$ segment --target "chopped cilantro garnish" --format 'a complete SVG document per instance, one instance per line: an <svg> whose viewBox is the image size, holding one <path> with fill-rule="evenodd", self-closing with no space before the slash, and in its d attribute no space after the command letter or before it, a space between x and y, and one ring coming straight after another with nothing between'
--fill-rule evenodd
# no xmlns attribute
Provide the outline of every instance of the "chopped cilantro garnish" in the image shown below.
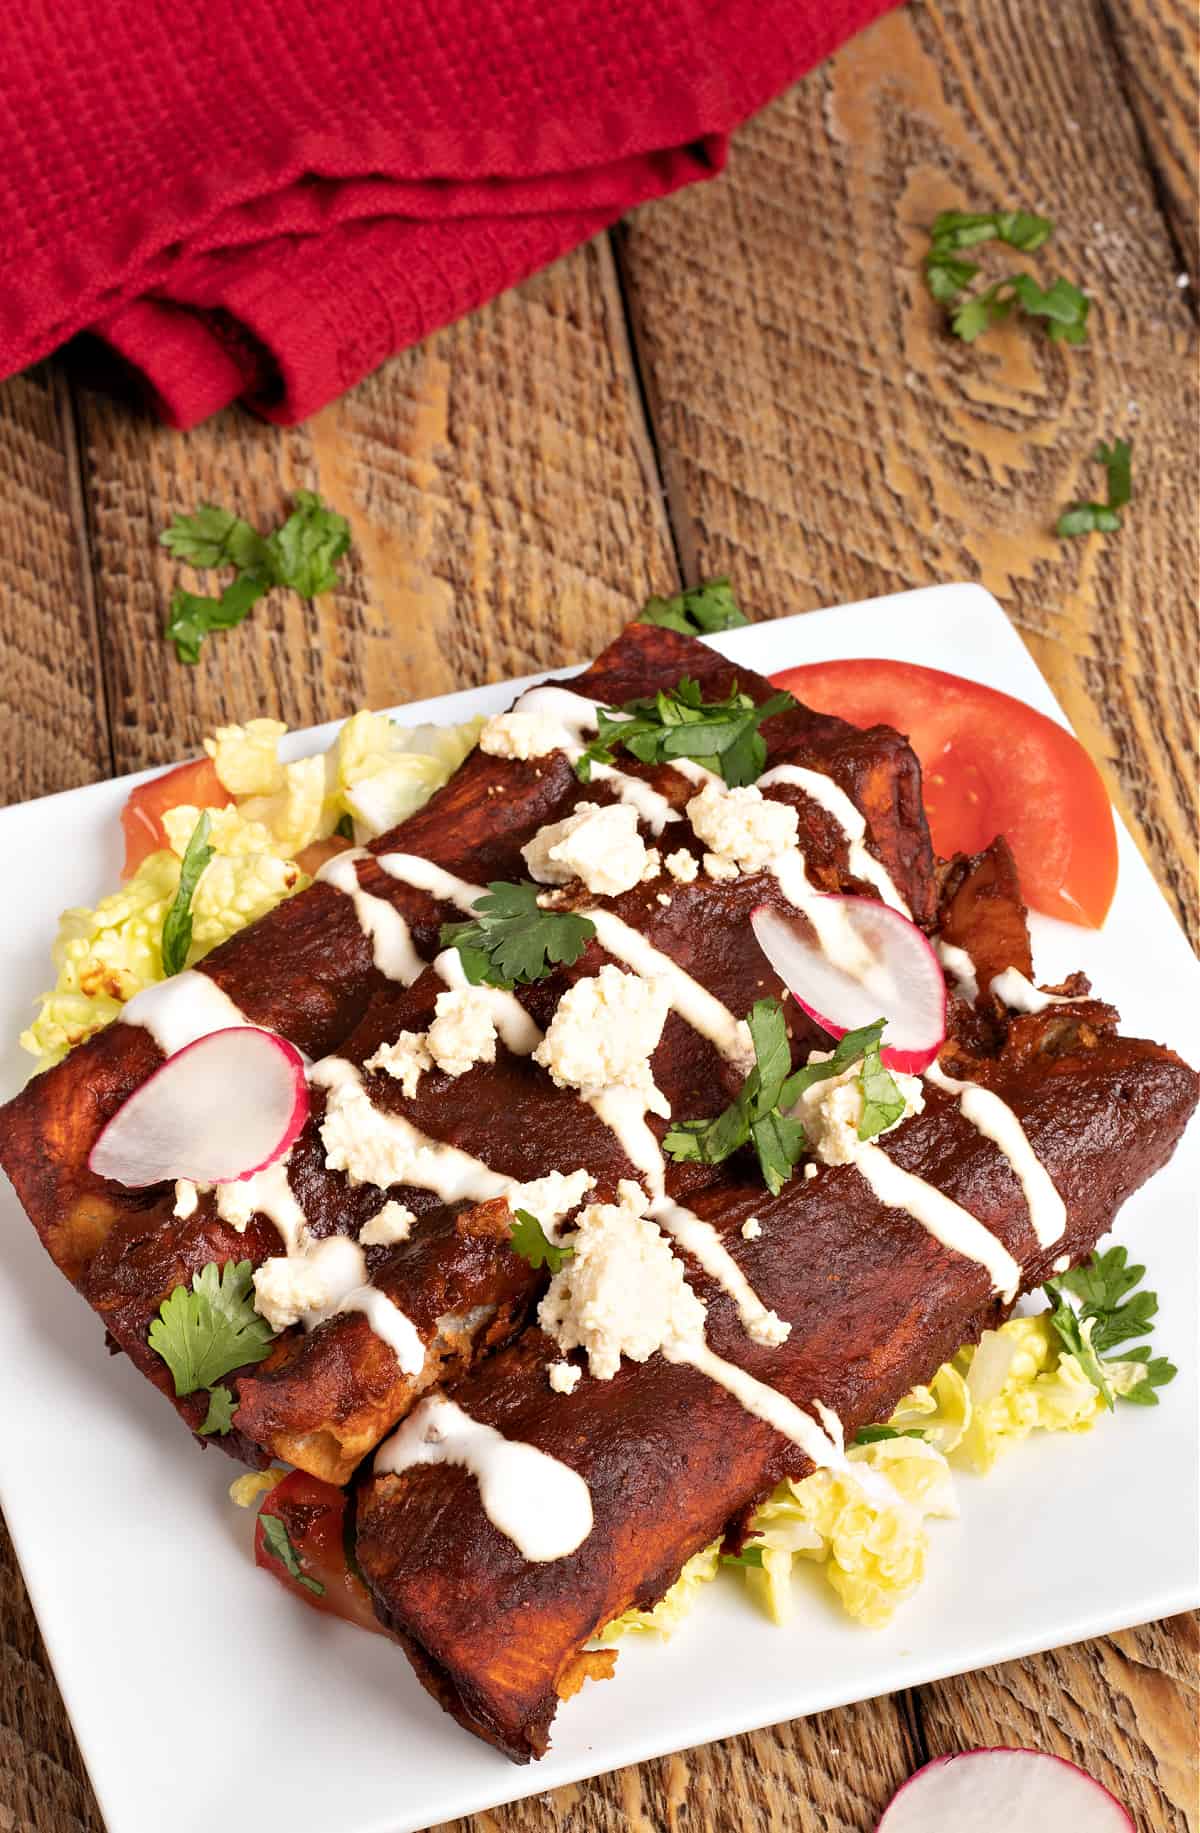
<svg viewBox="0 0 1200 1833"><path fill-rule="evenodd" d="M1131 500L1131 447L1128 441L1117 438L1111 447L1100 442L1094 454L1094 462L1105 467L1107 475L1107 500L1105 504L1094 502L1076 503L1063 512L1055 526L1059 536L1070 537L1092 532L1114 532L1121 527L1120 511Z"/></svg>
<svg viewBox="0 0 1200 1833"><path fill-rule="evenodd" d="M1127 1249L1116 1245L1103 1253L1098 1251L1082 1265L1046 1282L1043 1289L1052 1306L1050 1320L1068 1352L1073 1353L1111 1411L1115 1395L1141 1405L1157 1405L1156 1388L1167 1384L1178 1371L1166 1358L1150 1358L1149 1345L1139 1345L1118 1357L1105 1354L1133 1338L1150 1334L1158 1308L1157 1294L1148 1291L1132 1292L1145 1276L1145 1266L1127 1264ZM1070 1300L1080 1300L1078 1309Z"/></svg>
<svg viewBox="0 0 1200 1833"><path fill-rule="evenodd" d="M165 635L175 643L178 659L189 664L197 663L203 642L211 632L240 624L257 600L274 586L283 586L309 598L331 590L338 584L337 564L350 545L349 526L345 518L328 508L314 491L297 491L292 514L265 539L246 521L211 504L202 505L195 514L177 516L159 539L174 557L204 570L233 566L238 577L215 598L179 589L172 596Z"/></svg>
<svg viewBox="0 0 1200 1833"><path fill-rule="evenodd" d="M231 1390L223 1383L209 1388L209 1406L204 1420L198 1430L201 1435L215 1433L224 1436L232 1429L232 1417L234 1409L234 1397Z"/></svg>
<svg viewBox="0 0 1200 1833"><path fill-rule="evenodd" d="M223 1376L245 1365L261 1361L269 1352L275 1335L254 1309L251 1298L253 1264L248 1260L219 1267L212 1261L193 1277L191 1287L177 1286L163 1303L149 1331L149 1346L165 1360L173 1376L176 1395L181 1397L219 1382Z"/></svg>
<svg viewBox="0 0 1200 1833"><path fill-rule="evenodd" d="M869 1140L903 1115L904 1099L879 1057L879 1043L886 1021L882 1019L843 1036L827 1060L810 1063L790 1074L790 1047L782 1008L774 998L758 1001L746 1017L757 1059L735 1101L712 1120L683 1121L668 1128L662 1147L675 1160L719 1164L747 1142L754 1146L768 1190L778 1195L807 1144L803 1127L791 1114L802 1093L816 1083L837 1076L863 1058L860 1084L864 1098L858 1137Z"/></svg>
<svg viewBox="0 0 1200 1833"><path fill-rule="evenodd" d="M574 1247L570 1244L558 1244L547 1236L539 1220L522 1207L515 1211L516 1219L511 1227L510 1240L512 1247L535 1271L546 1265L552 1274L557 1274L565 1262L574 1255Z"/></svg>
<svg viewBox="0 0 1200 1833"><path fill-rule="evenodd" d="M469 982L510 988L515 984L536 981L548 976L554 965L573 965L595 934L594 924L587 917L542 908L537 901L539 888L536 884L493 882L473 907L475 916L466 922L443 925L440 935L441 946L457 948Z"/></svg>
<svg viewBox="0 0 1200 1833"><path fill-rule="evenodd" d="M971 342L1018 307L1028 315L1046 320L1048 333L1054 341L1084 342L1090 302L1080 289L1060 276L1046 290L1028 273L1012 274L995 282L981 292L963 297L980 272L978 264L962 258L961 251L993 240L1027 253L1038 249L1052 236L1054 225L1050 219L1019 211L980 213L949 211L941 212L930 229L931 246L924 260L925 281L933 299L953 309L949 327L962 341Z"/></svg>
<svg viewBox="0 0 1200 1833"><path fill-rule="evenodd" d="M643 763L669 763L676 758L690 758L719 773L729 786L743 786L757 780L766 762L766 745L759 728L763 721L795 705L792 695L782 691L758 706L734 684L725 701L705 701L699 681L684 675L674 689L629 702L620 708L599 709L597 737L580 756L575 767L582 781L590 781L592 763L614 764L614 747L620 745Z"/></svg>
<svg viewBox="0 0 1200 1833"><path fill-rule="evenodd" d="M215 849L207 843L212 821L206 809L200 815L190 837L181 863L180 878L175 897L164 921L161 942L163 975L170 978L185 967L193 931L191 908L192 899L201 875L214 855Z"/></svg>
<svg viewBox="0 0 1200 1833"><path fill-rule="evenodd" d="M260 1510L258 1519L262 1528L263 1540L266 1549L285 1569L291 1577L315 1595L323 1597L326 1588L322 1582L307 1575L304 1571L285 1524L278 1516Z"/></svg>
<svg viewBox="0 0 1200 1833"><path fill-rule="evenodd" d="M746 625L749 621L737 605L728 577L721 577L684 590L672 597L651 596L639 615L638 621L671 629L686 635L704 635Z"/></svg>
<svg viewBox="0 0 1200 1833"><path fill-rule="evenodd" d="M763 1564L763 1545L758 1542L749 1542L737 1555L721 1554L722 1565L744 1568L761 1568Z"/></svg>
<svg viewBox="0 0 1200 1833"><path fill-rule="evenodd" d="M864 1426L856 1433L854 1443L858 1445L869 1445L873 1443L902 1438L924 1439L924 1432L918 1428L903 1430L884 1424Z"/></svg>

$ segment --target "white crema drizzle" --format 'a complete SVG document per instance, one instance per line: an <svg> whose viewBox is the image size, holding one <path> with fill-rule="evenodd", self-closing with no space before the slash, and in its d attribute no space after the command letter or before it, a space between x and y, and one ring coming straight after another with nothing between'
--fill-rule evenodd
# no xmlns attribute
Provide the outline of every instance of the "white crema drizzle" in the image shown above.
<svg viewBox="0 0 1200 1833"><path fill-rule="evenodd" d="M508 1439L494 1427L473 1419L453 1401L439 1395L423 1400L374 1456L374 1475L397 1475L417 1466L448 1463L466 1469L477 1481L482 1508L494 1527L514 1543L521 1554L531 1562L544 1563L568 1556L588 1538L594 1525L591 1495L585 1479L563 1462L522 1441Z"/></svg>
<svg viewBox="0 0 1200 1833"><path fill-rule="evenodd" d="M900 1167L877 1146L868 1142L855 1157L854 1164L874 1194L885 1206L905 1211L946 1248L985 1267L995 1288L1006 1301L1014 1297L1020 1282L1021 1267L1000 1241L972 1214L928 1182Z"/></svg>
<svg viewBox="0 0 1200 1833"><path fill-rule="evenodd" d="M1077 1003L1082 996L1053 994L1038 988L1018 969L1010 966L990 981L989 990L1009 1008L1027 1014L1037 1014L1054 1005Z"/></svg>
<svg viewBox="0 0 1200 1833"><path fill-rule="evenodd" d="M203 1037L225 1029L245 1027L251 1023L235 1003L210 976L194 969L187 969L160 982L143 988L129 999L120 1012L120 1022L141 1026L148 1030L165 1056L170 1056Z"/></svg>
<svg viewBox="0 0 1200 1833"><path fill-rule="evenodd" d="M547 684L528 690L511 709L513 713L538 718L555 728L555 748L564 752L573 765L586 748L586 742L598 729L599 703L565 688ZM659 835L668 822L680 819L680 811L650 785L607 764L592 762L590 780L607 782L620 800L633 806L655 836ZM689 769L679 769L691 782L698 780Z"/></svg>
<svg viewBox="0 0 1200 1833"><path fill-rule="evenodd" d="M978 982L973 959L964 948L936 937L932 943L940 964L954 979L959 996L968 1003L974 1004L979 994Z"/></svg>
<svg viewBox="0 0 1200 1833"><path fill-rule="evenodd" d="M357 861L373 857L366 849L353 848L334 856L319 869L315 877L350 898L361 929L372 945L374 965L387 978L408 986L418 978L425 964L414 946L409 926L402 914L387 900L364 891L358 882Z"/></svg>
<svg viewBox="0 0 1200 1833"><path fill-rule="evenodd" d="M1031 1227L1040 1245L1046 1247L1061 1239L1067 1220L1065 1203L1032 1146L1016 1114L997 1094L975 1083L949 1077L935 1062L925 1072L925 1079L948 1094L958 1095L961 1114L986 1138L997 1146L1019 1181L1027 1203Z"/></svg>
<svg viewBox="0 0 1200 1833"><path fill-rule="evenodd" d="M798 787L836 820L843 830L848 844L848 870L851 876L875 886L884 902L908 917L910 911L885 867L866 847L867 822L864 816L849 796L829 775L793 764L781 764L770 769L758 779L758 789L765 791L774 784Z"/></svg>

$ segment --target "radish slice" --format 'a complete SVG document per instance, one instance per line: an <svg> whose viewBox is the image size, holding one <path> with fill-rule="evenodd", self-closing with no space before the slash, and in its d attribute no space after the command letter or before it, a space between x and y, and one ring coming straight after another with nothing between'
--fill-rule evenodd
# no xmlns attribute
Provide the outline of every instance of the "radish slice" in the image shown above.
<svg viewBox="0 0 1200 1833"><path fill-rule="evenodd" d="M1133 1833L1134 1822L1114 1797L1083 1770L1057 1756L1025 1749L985 1748L936 1759L916 1772L897 1792L878 1824L877 1833L1065 1833Z"/></svg>
<svg viewBox="0 0 1200 1833"><path fill-rule="evenodd" d="M882 1017L887 1019L881 1058L889 1069L918 1074L935 1059L946 1035L946 990L941 966L928 940L908 918L881 902L853 896L816 896L803 904L806 925L768 906L757 907L751 917L755 938L775 971L805 1011L834 1039Z"/></svg>
<svg viewBox="0 0 1200 1833"><path fill-rule="evenodd" d="M208 1184L244 1180L284 1155L300 1131L309 1109L303 1056L290 1042L266 1030L237 1026L208 1034L175 1053L123 1103L102 1131L87 1161L94 1174L133 1189L182 1178Z"/></svg>

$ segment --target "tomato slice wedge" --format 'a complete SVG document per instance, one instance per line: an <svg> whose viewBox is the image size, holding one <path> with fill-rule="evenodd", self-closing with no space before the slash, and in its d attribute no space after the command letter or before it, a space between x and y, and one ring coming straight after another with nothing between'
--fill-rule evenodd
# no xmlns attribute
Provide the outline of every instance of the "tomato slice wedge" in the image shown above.
<svg viewBox="0 0 1200 1833"><path fill-rule="evenodd" d="M340 1617L356 1626L382 1634L387 1633L375 1614L366 1586L349 1564L345 1544L346 1492L304 1472L294 1470L264 1497L255 1526L255 1561L309 1607ZM267 1541L264 1518L274 1518L282 1524L300 1567L301 1574L320 1590L312 1589L291 1572Z"/></svg>
<svg viewBox="0 0 1200 1833"><path fill-rule="evenodd" d="M136 787L131 793L121 813L126 848L122 879L128 879L137 870L147 856L169 845L162 819L163 813L177 806L224 807L234 800L221 782L212 760L206 757L179 766Z"/></svg>
<svg viewBox="0 0 1200 1833"><path fill-rule="evenodd" d="M790 690L806 705L864 728L880 722L906 733L922 764L925 803L935 850L943 856L981 851L998 834L1005 834L1016 860L1023 896L1031 907L1077 925L1100 928L1111 903L1117 880L1116 833L1110 801L1096 766L1077 739L1060 725L1007 694L940 670L883 659L852 659L801 666L772 675L773 685Z"/></svg>

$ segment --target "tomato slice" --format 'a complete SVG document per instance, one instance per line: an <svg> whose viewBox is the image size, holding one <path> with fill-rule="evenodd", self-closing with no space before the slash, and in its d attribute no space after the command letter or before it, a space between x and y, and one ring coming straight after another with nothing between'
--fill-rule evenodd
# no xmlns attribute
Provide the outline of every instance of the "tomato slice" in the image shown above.
<svg viewBox="0 0 1200 1833"><path fill-rule="evenodd" d="M179 766L136 787L131 793L121 813L126 851L122 878L130 878L149 854L169 845L161 816L176 806L224 807L234 800L221 782L212 760L207 757Z"/></svg>
<svg viewBox="0 0 1200 1833"><path fill-rule="evenodd" d="M1097 768L1078 740L1054 721L1002 692L936 669L882 659L853 659L802 666L774 674L772 681L815 710L835 714L862 728L884 722L907 734L922 764L925 803L935 849L942 855L980 852L998 834L1005 834L1016 860L1023 896L1031 907L1074 924L1100 928L1111 903L1117 879L1116 833L1109 799Z"/></svg>
<svg viewBox="0 0 1200 1833"><path fill-rule="evenodd" d="M350 1568L345 1547L345 1515L347 1503L345 1491L303 1472L293 1471L268 1493L261 1505L255 1529L255 1561L302 1601L316 1610L340 1616L354 1625L379 1633L387 1633L377 1618L363 1580ZM293 1576L265 1539L264 1517L274 1517L283 1524L304 1576L323 1588L316 1592Z"/></svg>

